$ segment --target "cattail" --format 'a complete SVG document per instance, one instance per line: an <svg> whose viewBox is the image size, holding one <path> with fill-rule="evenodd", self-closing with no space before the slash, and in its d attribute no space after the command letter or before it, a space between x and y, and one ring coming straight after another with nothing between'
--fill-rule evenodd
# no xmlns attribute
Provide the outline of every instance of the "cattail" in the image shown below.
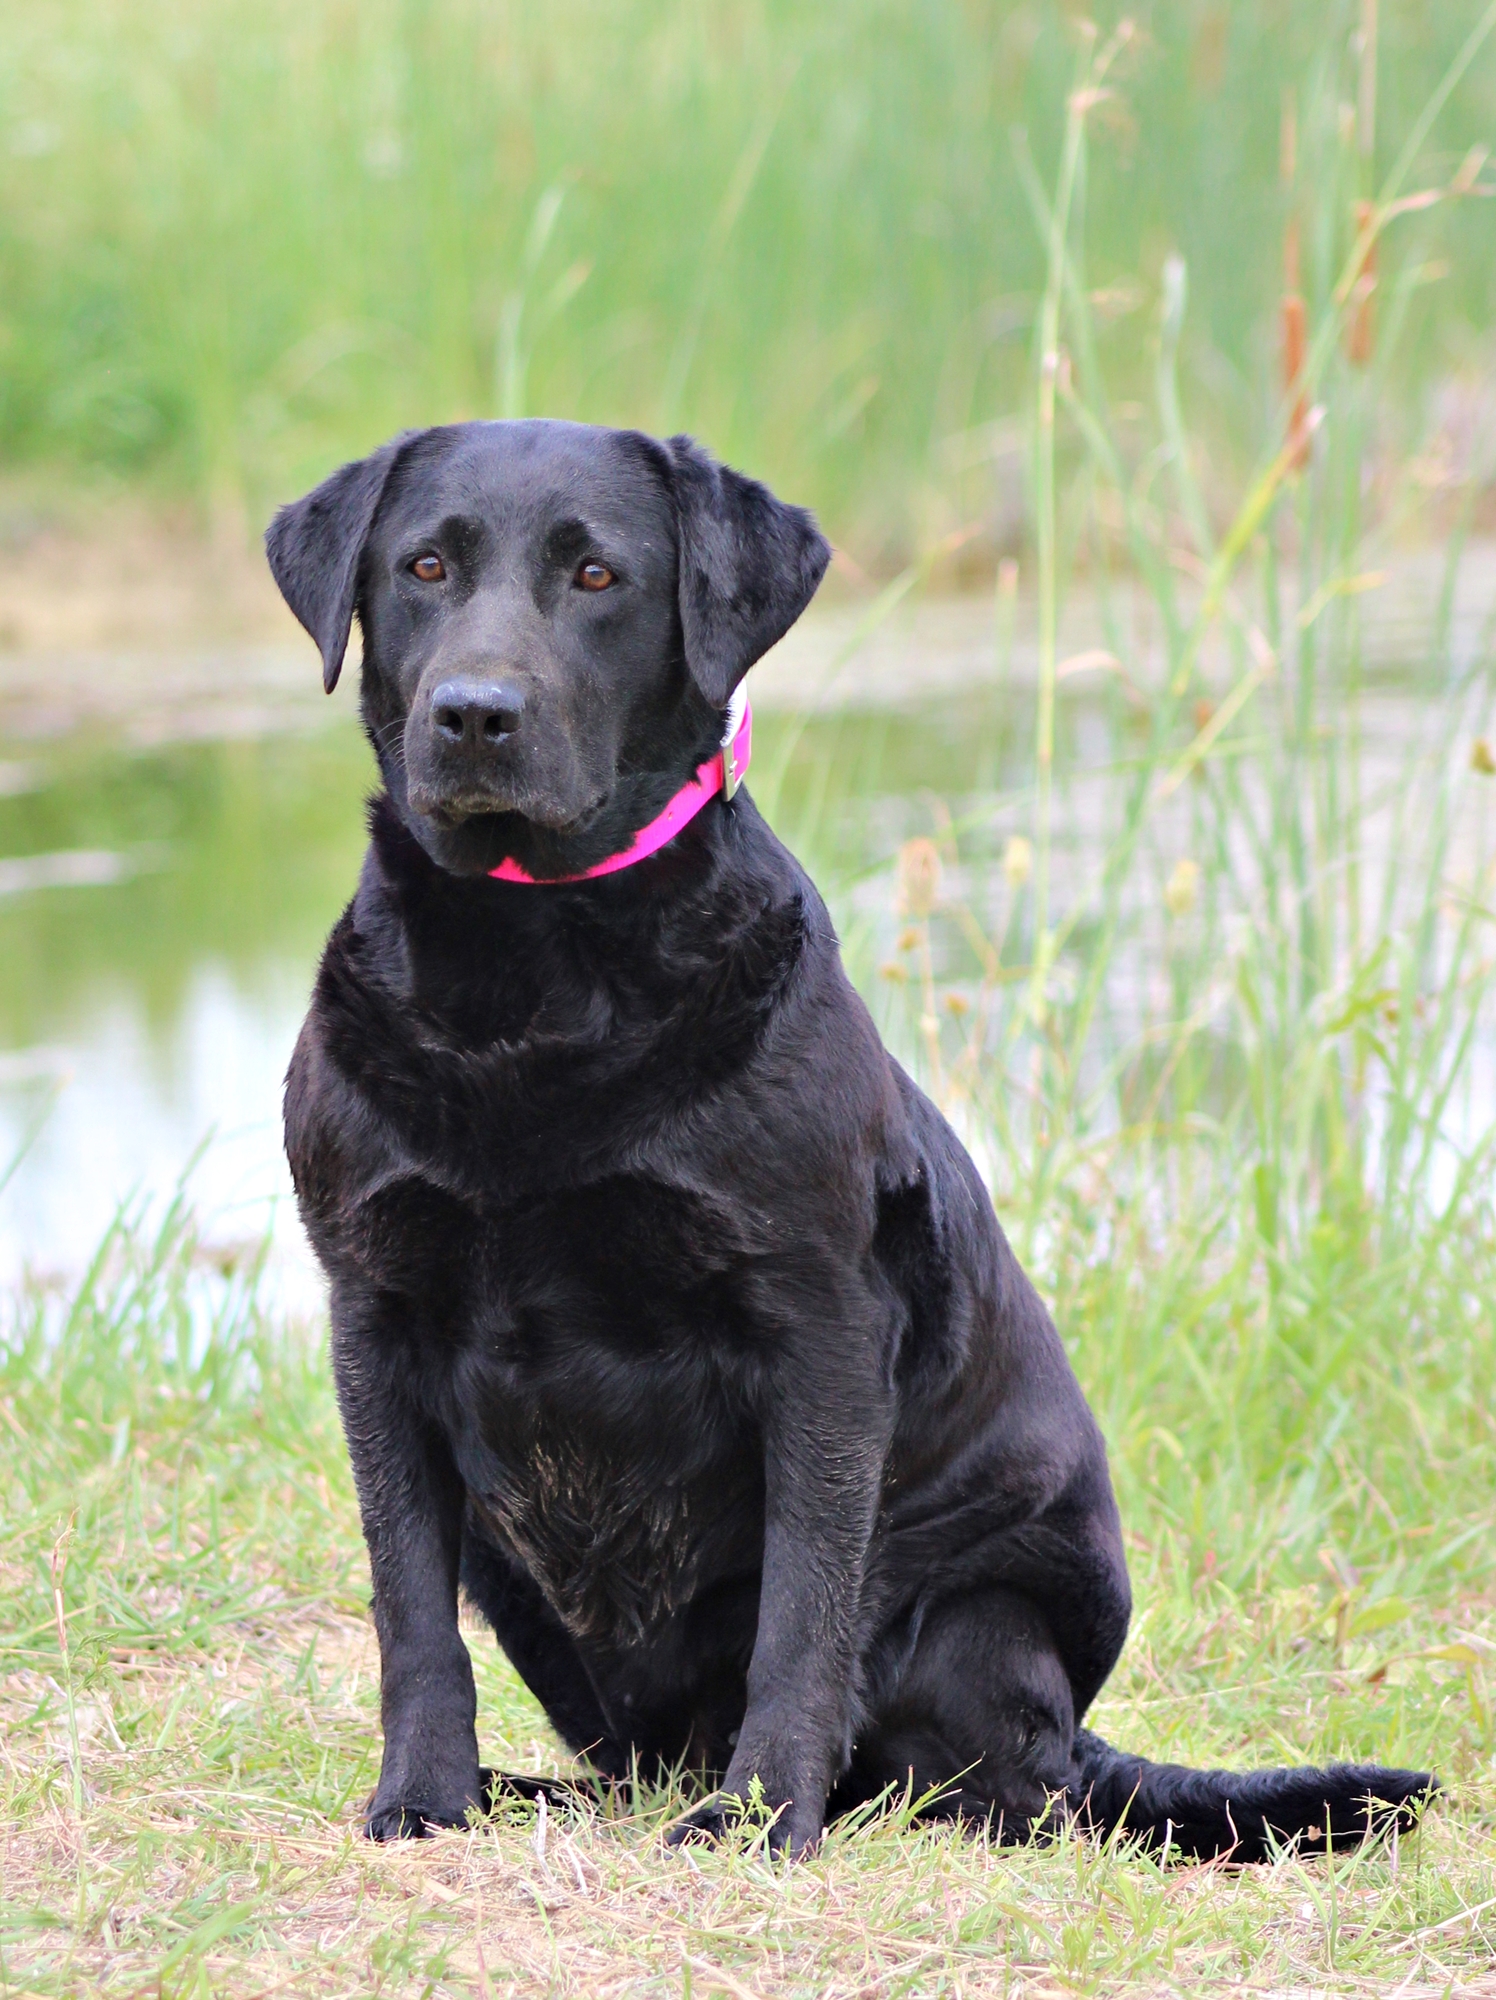
<svg viewBox="0 0 1496 2000"><path fill-rule="evenodd" d="M899 852L897 865L900 907L905 914L918 920L927 918L940 900L941 866L939 852L935 842L927 837L917 837L904 843Z"/></svg>
<svg viewBox="0 0 1496 2000"><path fill-rule="evenodd" d="M1298 219L1291 206L1297 167L1297 129L1296 106L1292 93L1284 92L1280 120L1280 179L1291 207L1283 231L1284 290L1280 309L1282 377L1285 394L1295 397L1287 437L1290 467L1297 471L1307 465L1310 449L1309 401L1302 380L1307 351L1307 311L1300 287L1300 248Z"/></svg>
<svg viewBox="0 0 1496 2000"><path fill-rule="evenodd" d="M1309 399L1301 383L1307 352L1307 309L1302 295L1296 292L1284 295L1281 308L1283 378L1285 391L1294 396L1287 441L1290 466L1300 471L1308 462L1310 451Z"/></svg>
<svg viewBox="0 0 1496 2000"><path fill-rule="evenodd" d="M1355 205L1356 240L1365 242L1356 277L1350 296L1351 309L1346 328L1346 354L1350 363L1359 368L1368 367L1372 356L1374 333L1373 295L1377 284L1377 242L1371 231L1375 210L1374 203L1362 200Z"/></svg>

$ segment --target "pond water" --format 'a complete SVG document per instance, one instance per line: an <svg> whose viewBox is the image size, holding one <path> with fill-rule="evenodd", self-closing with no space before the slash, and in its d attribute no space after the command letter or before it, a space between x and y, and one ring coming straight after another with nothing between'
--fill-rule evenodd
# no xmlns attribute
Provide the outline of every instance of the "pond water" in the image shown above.
<svg viewBox="0 0 1496 2000"><path fill-rule="evenodd" d="M324 725L141 746L93 727L0 747L0 773L0 1157L9 1173L0 1195L0 1283L28 1271L59 1276L83 1267L120 1203L168 1194L190 1166L190 1188L214 1239L251 1240L272 1226L278 1253L293 1271L304 1262L279 1140L280 1087L325 935L353 889L363 846L363 803L374 783L374 762L347 705ZM849 806L991 787L997 743L980 691L948 698L924 716L873 711L793 722L782 710L757 717L755 767L773 774L777 820L829 868L861 859L846 839Z"/></svg>
<svg viewBox="0 0 1496 2000"><path fill-rule="evenodd" d="M279 1092L324 937L355 884L374 765L347 698L314 706L309 652L217 654L167 672L103 658L0 672L0 1171L0 1282L80 1270L121 1203L161 1200L190 1168L190 1191L215 1241L257 1241L269 1226L286 1281L316 1296L280 1150ZM932 827L943 802L958 812L981 801L992 845L1026 824L1033 701L1024 659L994 648L990 606L976 601L885 628L848 668L847 620L813 623L803 651L765 663L757 699L754 794L827 891L856 977L870 972L892 923L888 859L900 839ZM1061 716L1071 755L1081 764L1113 754L1117 688L1076 692ZM1420 701L1405 677L1388 679L1368 710L1366 741L1400 755L1416 724ZM1105 834L1083 808L1072 817L1056 860L1058 880Z"/></svg>

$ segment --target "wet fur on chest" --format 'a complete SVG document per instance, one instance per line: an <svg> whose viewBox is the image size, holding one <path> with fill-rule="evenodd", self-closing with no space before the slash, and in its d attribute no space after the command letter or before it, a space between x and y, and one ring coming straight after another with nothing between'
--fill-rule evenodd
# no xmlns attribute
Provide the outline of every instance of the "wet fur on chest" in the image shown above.
<svg viewBox="0 0 1496 2000"><path fill-rule="evenodd" d="M366 1164L405 1164L492 1213L561 1188L582 1188L635 1166L645 1151L674 1159L681 1151L675 1127L753 1063L808 958L818 958L830 940L829 926L791 864L775 866L749 884L722 865L685 905L643 897L604 911L540 901L494 904L491 886L444 879L381 806L365 884L331 937L320 969L315 1011L320 1054L357 1104L360 1122L377 1121L352 1161L331 1121L297 1116L304 1085L294 1064L288 1094L288 1139L303 1205L331 1220L371 1190L357 1188ZM760 827L727 826L729 850L753 841ZM315 1154L326 1139L339 1149L323 1166Z"/></svg>
<svg viewBox="0 0 1496 2000"><path fill-rule="evenodd" d="M300 1052L288 1088L288 1132L302 1210L324 1262L401 1303L401 1370L423 1383L422 1405L448 1438L469 1498L472 1526L521 1563L576 1641L609 1651L639 1647L726 1575L753 1576L762 1560L762 1444L749 1413L759 1356L740 1312L745 1274L792 1246L800 1229L784 1212L731 1187L680 1124L764 1056L763 1039L821 926L791 866L747 884L731 874L660 938L654 906L644 911L633 957L608 937L609 999L579 969L590 954L570 931L558 946L546 904L514 904L496 926L491 898L475 924L464 885L439 881L384 814L374 824L382 881L377 924L352 910L330 940L318 986L316 1046ZM385 914L400 909L423 972L416 988L402 984Z"/></svg>
<svg viewBox="0 0 1496 2000"><path fill-rule="evenodd" d="M664 1477L636 1456L613 1456L569 1436L535 1434L526 1454L504 1467L504 1476L488 1493L469 1495L481 1526L524 1564L567 1629L577 1641L615 1653L644 1645L685 1608L719 1565L724 1526L747 1558L752 1542L761 1545L761 1527L744 1529L761 1518L761 1500L746 1462L696 1482Z"/></svg>
<svg viewBox="0 0 1496 2000"><path fill-rule="evenodd" d="M615 1252L604 1264L564 1269L516 1310L515 1297L538 1284L555 1246L536 1229L522 1283L482 1298L483 1315L503 1323L470 1335L468 1346L441 1371L443 1421L477 1521L485 1533L522 1563L574 1639L613 1653L644 1645L725 1572L755 1570L762 1552L762 1446L747 1406L750 1368L731 1337L729 1314L712 1312L711 1271L668 1276L654 1260L671 1231L640 1229L645 1254L628 1259L629 1231L599 1231ZM659 1205L669 1213L679 1200L662 1190Z"/></svg>
<svg viewBox="0 0 1496 2000"><path fill-rule="evenodd" d="M726 1570L756 1568L762 1548L762 1450L750 1412L756 1362L739 1321L733 1273L761 1247L730 1201L639 1171L490 1213L452 1203L443 1228L445 1287L428 1290L409 1364L425 1378L427 1408L448 1437L480 1529L521 1561L575 1640L614 1651L642 1645ZM432 1265L428 1233L416 1260L404 1226L430 1210L397 1186L376 1202L361 1231L366 1257L379 1256L385 1281L411 1294L415 1273Z"/></svg>

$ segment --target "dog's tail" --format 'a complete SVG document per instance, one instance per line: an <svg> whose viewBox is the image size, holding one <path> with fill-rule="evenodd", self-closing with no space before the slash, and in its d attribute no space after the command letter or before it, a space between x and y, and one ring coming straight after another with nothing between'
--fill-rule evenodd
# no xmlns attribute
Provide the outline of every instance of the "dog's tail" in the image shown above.
<svg viewBox="0 0 1496 2000"><path fill-rule="evenodd" d="M1242 1862L1266 1860L1290 1841L1313 1848L1343 1848L1414 1826L1424 1805L1441 1790L1437 1780L1427 1773L1365 1765L1268 1769L1249 1772L1203 1771L1152 1762L1117 1750L1087 1730L1077 1731L1072 1773L1066 1799L1070 1813L1099 1833L1121 1830L1147 1845L1195 1860L1221 1856Z"/></svg>

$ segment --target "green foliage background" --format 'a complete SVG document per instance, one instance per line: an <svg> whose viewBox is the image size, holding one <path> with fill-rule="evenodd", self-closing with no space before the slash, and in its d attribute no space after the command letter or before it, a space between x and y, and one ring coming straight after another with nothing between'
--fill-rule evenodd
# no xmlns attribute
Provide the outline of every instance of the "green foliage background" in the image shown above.
<svg viewBox="0 0 1496 2000"><path fill-rule="evenodd" d="M1013 418L1028 378L1044 256L1017 162L1024 142L1051 184L1066 92L1075 73L1078 11L1033 0L620 0L609 8L570 0L218 0L42 0L11 15L0 49L0 452L6 462L104 470L249 514L401 425L479 415L544 413L665 430L683 424L807 502L865 559L896 560L959 522L984 521L986 547L1022 534L1001 490L1022 477L984 426ZM1191 421L1225 465L1257 434L1276 393L1273 355L1284 224L1291 200L1316 206L1303 249L1311 311L1322 305L1370 171L1351 130L1359 4L1336 0L1157 0L1133 10L1140 33L1097 114L1079 229L1107 362L1123 386L1149 364L1163 258L1178 250L1191 272L1186 391ZM1484 358L1496 280L1474 204L1453 205L1402 229L1388 257L1449 268L1415 298L1386 384L1385 419L1399 435L1416 432L1441 379ZM1474 0L1382 0L1376 162L1383 168L1479 13ZM1496 65L1480 63L1462 81L1423 166L1443 178L1494 122ZM1283 106L1298 117L1296 188L1279 180Z"/></svg>

